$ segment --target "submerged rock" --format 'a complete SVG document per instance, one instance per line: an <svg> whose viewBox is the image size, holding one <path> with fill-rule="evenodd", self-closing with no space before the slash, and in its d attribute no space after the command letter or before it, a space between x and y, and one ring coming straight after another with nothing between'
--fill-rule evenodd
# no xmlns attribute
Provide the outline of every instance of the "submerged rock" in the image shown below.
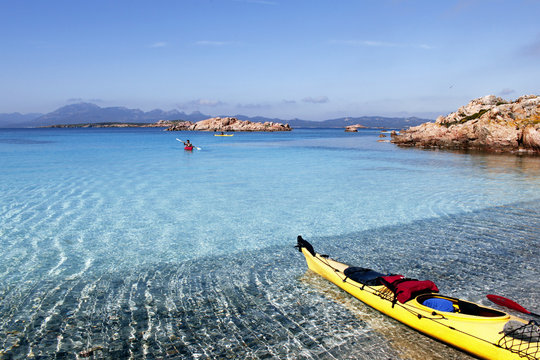
<svg viewBox="0 0 540 360"><path fill-rule="evenodd" d="M285 131L291 131L292 129L288 124L284 124L272 122L265 122L263 123L259 122L243 121L233 117L216 117L197 122L193 124L174 124L165 130L170 131L189 130L196 131L222 131L226 132L235 131L249 131L253 132L260 131L264 132Z"/></svg>
<svg viewBox="0 0 540 360"><path fill-rule="evenodd" d="M97 346L90 348L83 351L79 352L78 356L82 358L87 358L93 356L95 352L102 350L104 348L101 346Z"/></svg>
<svg viewBox="0 0 540 360"><path fill-rule="evenodd" d="M475 100L446 116L439 116L434 123L426 123L392 135L392 142L398 145L407 146L451 148L458 149L480 149L496 151L514 152L519 151L540 153L540 96L532 95L523 96L513 101L507 101L492 94Z"/></svg>

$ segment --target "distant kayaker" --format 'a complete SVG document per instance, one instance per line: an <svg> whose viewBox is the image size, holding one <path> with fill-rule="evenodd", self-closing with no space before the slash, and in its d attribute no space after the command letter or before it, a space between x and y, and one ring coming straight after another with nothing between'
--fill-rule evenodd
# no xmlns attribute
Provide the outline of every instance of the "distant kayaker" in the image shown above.
<svg viewBox="0 0 540 360"><path fill-rule="evenodd" d="M186 142L183 142L186 147L193 147L193 145L194 144L190 143L190 140L186 140Z"/></svg>
<svg viewBox="0 0 540 360"><path fill-rule="evenodd" d="M224 133L225 132L221 131L221 135L224 135Z"/></svg>

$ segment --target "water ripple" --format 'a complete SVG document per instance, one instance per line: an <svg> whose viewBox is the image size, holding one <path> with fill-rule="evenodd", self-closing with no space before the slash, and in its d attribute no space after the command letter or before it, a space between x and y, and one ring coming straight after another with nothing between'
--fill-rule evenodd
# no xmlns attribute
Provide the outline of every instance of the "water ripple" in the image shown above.
<svg viewBox="0 0 540 360"><path fill-rule="evenodd" d="M274 247L258 252L247 252L230 257L206 258L182 262L147 264L117 271L111 269L97 273L90 271L92 259L83 262L79 272L63 276L58 272L49 273L39 281L26 280L14 286L8 285L0 289L0 353L3 358L49 357L66 358L76 355L98 358L252 358L337 359L348 358L376 359L397 358L446 358L463 359L469 356L427 338L372 310L326 281L307 271L300 254L292 250L292 238L290 247ZM540 294L534 288L538 275L540 215L535 203L492 208L488 210L416 222L403 226L394 226L314 240L317 247L352 263L434 280L445 293L485 303L483 296L490 291L506 295L533 309Z"/></svg>

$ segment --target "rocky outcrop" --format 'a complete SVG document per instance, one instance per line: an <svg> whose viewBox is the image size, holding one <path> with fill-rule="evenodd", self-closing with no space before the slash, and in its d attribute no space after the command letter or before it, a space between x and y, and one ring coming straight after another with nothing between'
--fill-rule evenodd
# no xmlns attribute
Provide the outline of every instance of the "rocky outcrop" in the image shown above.
<svg viewBox="0 0 540 360"><path fill-rule="evenodd" d="M196 131L221 131L225 132L236 131L259 132L292 131L292 129L288 124L284 124L271 122L263 122L265 123L238 120L237 118L231 117L216 117L197 122L186 126L186 124L174 124L165 130L170 131L189 130Z"/></svg>
<svg viewBox="0 0 540 360"><path fill-rule="evenodd" d="M176 131L189 130L191 126L195 125L192 122L188 121L178 121L180 122L175 122L171 124L169 124L165 131Z"/></svg>
<svg viewBox="0 0 540 360"><path fill-rule="evenodd" d="M187 121L181 121L175 120L177 121L167 120L160 120L155 123L147 125L149 126L147 127L169 127L173 125L174 124L184 123L191 124L191 122Z"/></svg>
<svg viewBox="0 0 540 360"><path fill-rule="evenodd" d="M509 152L531 152L540 153L540 96L531 95L523 96L514 101L507 101L492 94L475 100L446 116L439 116L435 123L426 123L413 127L392 136L392 142L398 145L406 146L433 147L461 149L478 149Z"/></svg>
<svg viewBox="0 0 540 360"><path fill-rule="evenodd" d="M366 128L365 126L358 124L354 124L356 125L350 125L345 127L345 132L357 132L359 128Z"/></svg>

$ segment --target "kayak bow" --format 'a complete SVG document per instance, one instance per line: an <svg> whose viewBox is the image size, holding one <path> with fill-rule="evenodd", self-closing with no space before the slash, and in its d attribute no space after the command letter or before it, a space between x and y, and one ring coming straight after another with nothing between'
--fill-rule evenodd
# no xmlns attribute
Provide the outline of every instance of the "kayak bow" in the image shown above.
<svg viewBox="0 0 540 360"><path fill-rule="evenodd" d="M540 359L540 326L534 321L527 321L501 311L463 300L438 294L438 291L430 291L414 294L406 302L396 301L396 294L391 291L392 286L384 282L387 277L370 269L352 267L315 252L310 243L298 235L296 246L305 257L309 269L325 278L366 304L422 333L481 358L490 359ZM432 301L446 302L451 305L449 311L438 310L428 306ZM359 268L360 276L352 276L352 272ZM403 279L403 282L418 280Z"/></svg>

